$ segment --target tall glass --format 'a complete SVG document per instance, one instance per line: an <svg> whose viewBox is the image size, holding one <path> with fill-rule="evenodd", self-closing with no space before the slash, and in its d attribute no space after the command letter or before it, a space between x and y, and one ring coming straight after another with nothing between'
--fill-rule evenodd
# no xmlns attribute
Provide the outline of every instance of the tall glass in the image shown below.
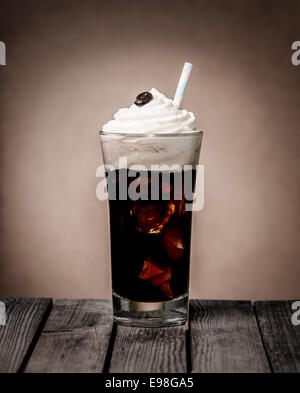
<svg viewBox="0 0 300 393"><path fill-rule="evenodd" d="M196 176L196 167L199 158L202 136L202 131L169 134L143 135L107 133L100 131L100 137L108 187L109 201L113 304L114 318L117 323L133 326L170 326L183 324L187 321L188 307L192 213L191 208Z"/></svg>

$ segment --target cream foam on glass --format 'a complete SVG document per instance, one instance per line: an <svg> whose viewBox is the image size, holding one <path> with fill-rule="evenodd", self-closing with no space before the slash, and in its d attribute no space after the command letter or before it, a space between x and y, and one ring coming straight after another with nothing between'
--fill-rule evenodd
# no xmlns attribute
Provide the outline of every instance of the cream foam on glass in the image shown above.
<svg viewBox="0 0 300 393"><path fill-rule="evenodd" d="M109 121L103 126L102 141L103 151L105 162L110 162L115 168L119 168L119 157L127 157L127 166L139 164L144 165L147 169L152 165L163 163L168 166L179 165L192 165L198 161L200 149L194 138L199 131L196 130L194 113L179 108L187 82L188 77L192 66L187 62L184 69L173 101L153 87L149 92L152 98L145 104L141 105L133 104L128 108L119 109L114 115L114 119ZM177 138L181 135L186 138Z"/></svg>

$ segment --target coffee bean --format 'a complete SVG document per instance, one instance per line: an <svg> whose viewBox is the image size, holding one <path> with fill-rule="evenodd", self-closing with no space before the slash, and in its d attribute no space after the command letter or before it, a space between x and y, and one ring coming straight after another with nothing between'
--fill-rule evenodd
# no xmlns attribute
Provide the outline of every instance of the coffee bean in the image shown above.
<svg viewBox="0 0 300 393"><path fill-rule="evenodd" d="M145 105L153 99L153 95L149 92L142 92L144 93L140 93L135 99L134 103L139 106Z"/></svg>

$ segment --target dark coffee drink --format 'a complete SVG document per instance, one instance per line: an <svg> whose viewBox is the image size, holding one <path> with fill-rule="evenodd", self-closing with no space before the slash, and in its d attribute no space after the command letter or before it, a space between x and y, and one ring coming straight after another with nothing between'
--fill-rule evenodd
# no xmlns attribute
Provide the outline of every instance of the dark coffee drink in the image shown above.
<svg viewBox="0 0 300 393"><path fill-rule="evenodd" d="M186 63L173 101L154 88L139 94L129 108L122 108L115 113L114 118L105 124L100 134L104 165L97 170L97 177L103 177L105 172L109 189L110 230L114 321L128 326L157 327L174 326L186 323L188 316L188 304L192 210L198 210L198 189L195 195L196 203L192 203L194 196L193 192L203 133L196 129L194 113L179 108L192 64ZM106 199L105 181L101 181L97 186L96 194L101 201Z"/></svg>
<svg viewBox="0 0 300 393"><path fill-rule="evenodd" d="M130 178L127 169L116 170L111 182L108 179L109 195L112 271L112 285L114 294L123 298L139 302L160 302L175 299L188 293L192 213L186 209L186 203L190 202L190 197L193 190L196 174L194 170L174 172L139 172ZM131 189L137 190L133 201L130 195L126 197L122 189L122 182L127 183L127 191ZM184 179L190 179L190 192L188 196Z"/></svg>

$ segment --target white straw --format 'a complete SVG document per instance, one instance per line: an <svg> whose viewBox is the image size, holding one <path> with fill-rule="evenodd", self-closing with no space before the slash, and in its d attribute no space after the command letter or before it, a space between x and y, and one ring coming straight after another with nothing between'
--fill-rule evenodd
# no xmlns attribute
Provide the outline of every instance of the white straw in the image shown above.
<svg viewBox="0 0 300 393"><path fill-rule="evenodd" d="M179 109L185 92L188 82L192 68L192 64L187 62L184 65L178 84L176 92L173 101L176 107Z"/></svg>

